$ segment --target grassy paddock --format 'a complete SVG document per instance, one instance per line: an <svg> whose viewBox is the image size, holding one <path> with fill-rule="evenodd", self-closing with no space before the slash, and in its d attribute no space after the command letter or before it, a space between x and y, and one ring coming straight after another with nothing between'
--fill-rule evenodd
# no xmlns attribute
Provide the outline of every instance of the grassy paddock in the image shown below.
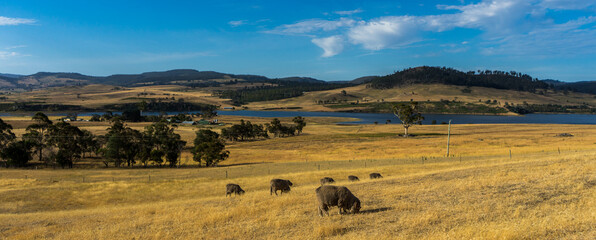
<svg viewBox="0 0 596 240"><path fill-rule="evenodd" d="M452 132L451 158L445 157L445 126L419 126L411 131L419 136L405 139L396 135L402 130L396 125L367 125L339 126L323 119L313 119L305 129L305 133L297 137L230 144L231 158L218 168L193 168L189 163L179 168L117 169L112 168L70 169L0 169L0 239L54 238L59 239L104 239L159 238L214 239L279 238L302 239L334 238L349 239L392 239L396 238L435 239L459 238L522 239L564 238L591 239L596 238L596 136L596 127L580 125L453 125ZM346 185L362 200L362 214L339 216L335 207L330 210L331 217L318 218L314 190L323 176L335 178L339 185ZM271 178L289 178L295 185L291 192L280 197L270 196L268 186ZM240 184L247 192L244 196L225 198L224 188L229 181ZM178 131L188 140L192 138L195 127L180 127ZM366 176L372 172L380 172L384 179L370 180ZM362 181L353 183L347 181L347 175L358 175ZM100 132L104 126L81 126ZM556 137L561 133L572 133L574 137ZM136 128L142 128L144 124L130 124ZM223 119L233 123L237 118ZM253 122L270 120L254 118Z"/></svg>
<svg viewBox="0 0 596 240"><path fill-rule="evenodd" d="M335 237L352 239L371 238L503 238L508 239L531 238L575 238L588 239L594 237L596 182L596 151L587 151L564 155L540 154L519 160L499 160L488 158L465 161L447 161L424 163L407 163L349 169L305 170L282 174L263 174L257 171L250 176L227 179L207 175L175 180L147 181L110 181L88 182L67 181L49 182L33 178L25 179L2 177L1 192L0 236L4 238L26 239L33 238L87 239L142 238L307 238ZM348 186L363 202L362 215L339 216L334 208L329 218L317 217L314 191L321 176L330 176L338 179L338 184ZM290 178L296 184L291 193L277 197L268 194L268 180L274 177ZM240 183L248 193L243 197L224 198L224 185L229 182ZM95 175L121 175L132 174L132 170L77 170L78 174ZM380 180L367 180L365 175L376 170L386 176ZM348 174L355 174L363 178L359 183L348 183L345 178ZM191 169L172 170L179 173Z"/></svg>

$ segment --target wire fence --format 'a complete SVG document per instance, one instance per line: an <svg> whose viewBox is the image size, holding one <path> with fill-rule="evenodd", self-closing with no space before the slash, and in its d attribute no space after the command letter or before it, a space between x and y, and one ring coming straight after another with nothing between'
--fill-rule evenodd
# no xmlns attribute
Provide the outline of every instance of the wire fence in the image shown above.
<svg viewBox="0 0 596 240"><path fill-rule="evenodd" d="M0 171L0 179L21 179L52 183L68 182L89 183L112 182L121 182L152 183L169 181L211 179L211 180L254 177L255 176L276 176L301 172L307 172L337 170L347 170L368 169L372 172L376 168L401 165L419 165L443 163L447 163L467 165L501 161L517 161L515 151L509 150L502 155L486 156L481 157L471 156L429 157L381 159L364 159L336 160L305 162L263 163L250 163L220 167L202 168L188 166L155 168L138 168L78 169L74 171L70 169L61 169L19 170L13 169ZM523 154L523 159L530 159L542 156L548 156L561 155L560 149L548 152ZM583 152L594 153L590 149ZM575 152L582 152L581 150L575 150Z"/></svg>

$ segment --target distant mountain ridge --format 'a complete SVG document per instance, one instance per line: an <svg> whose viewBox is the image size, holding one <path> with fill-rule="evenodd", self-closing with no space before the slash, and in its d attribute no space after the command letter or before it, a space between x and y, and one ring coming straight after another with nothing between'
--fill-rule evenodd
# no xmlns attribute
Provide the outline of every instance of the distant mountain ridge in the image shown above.
<svg viewBox="0 0 596 240"><path fill-rule="evenodd" d="M314 83L327 83L324 81L307 77L298 77L270 78L258 75L240 74L230 74L211 71L200 71L189 69L176 69L174 70L155 72L147 72L139 74L117 74L104 77L92 76L84 75L79 73L51 72L40 72L30 75L22 75L4 74L0 75L0 89L15 88L32 89L44 87L52 87L76 85L97 84L102 84L122 86L161 85L167 84L186 85L197 85L201 86L208 85L215 85L222 82L231 81L249 82L253 83L283 81L291 82Z"/></svg>
<svg viewBox="0 0 596 240"><path fill-rule="evenodd" d="M12 74L0 73L0 77L13 78L18 78L23 76L25 75Z"/></svg>
<svg viewBox="0 0 596 240"><path fill-rule="evenodd" d="M329 82L309 77L297 77L271 78L259 75L241 74L231 74L212 71L199 71L191 69L173 69L175 70L148 72L137 74L117 74L103 77L99 76L91 76L78 73L58 72L40 72L30 75L0 74L0 89L34 89L48 87L71 86L93 84L103 84L121 86L163 85L168 84L200 87L217 86L221 84L241 82L258 83L293 82L308 84L323 84ZM433 83L466 86L481 86L500 89L508 89L524 91L532 91L543 88L549 88L596 94L596 81L570 82L563 82L551 79L543 80L535 79L528 75L515 72L495 71L486 70L465 72L445 67L436 67L422 66L403 70L384 76L368 76L360 77L350 81L341 81L335 83L366 84L373 88L391 88L403 85L419 83L424 84L435 84Z"/></svg>

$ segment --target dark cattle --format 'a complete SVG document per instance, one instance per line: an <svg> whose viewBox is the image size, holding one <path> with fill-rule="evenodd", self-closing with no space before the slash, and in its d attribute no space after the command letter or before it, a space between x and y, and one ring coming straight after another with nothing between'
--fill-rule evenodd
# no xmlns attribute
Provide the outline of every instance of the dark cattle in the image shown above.
<svg viewBox="0 0 596 240"><path fill-rule="evenodd" d="M271 196L274 192L277 196L277 192L279 189L281 195L286 191L286 193L290 191L290 186L292 186L293 185L291 181L287 180L279 179L272 179L270 182L270 192Z"/></svg>
<svg viewBox="0 0 596 240"><path fill-rule="evenodd" d="M351 181L359 181L359 178L357 176L351 175L347 177L349 178L348 179Z"/></svg>
<svg viewBox="0 0 596 240"><path fill-rule="evenodd" d="M245 192L239 185L230 183L226 185L226 198L229 194L230 197L232 194L238 195L241 195L245 193Z"/></svg>
<svg viewBox="0 0 596 240"><path fill-rule="evenodd" d="M327 185L323 185L316 189L317 198L319 205L318 210L321 217L325 214L329 217L328 208L336 205L339 209L339 214L347 213L349 209L353 213L358 213L361 207L361 203L359 199L352 194L346 187L340 186Z"/></svg>
<svg viewBox="0 0 596 240"><path fill-rule="evenodd" d="M368 176L370 176L370 179L383 178L380 173L372 173Z"/></svg>
<svg viewBox="0 0 596 240"><path fill-rule="evenodd" d="M335 183L334 179L329 177L325 177L321 179L320 180L321 185L332 183Z"/></svg>

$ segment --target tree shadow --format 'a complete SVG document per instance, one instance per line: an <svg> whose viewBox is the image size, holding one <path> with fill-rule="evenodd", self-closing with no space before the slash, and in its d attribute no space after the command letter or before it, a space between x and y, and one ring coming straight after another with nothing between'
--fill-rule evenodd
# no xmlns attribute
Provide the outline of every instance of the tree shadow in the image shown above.
<svg viewBox="0 0 596 240"><path fill-rule="evenodd" d="M255 162L251 163L244 163L228 164L221 164L216 167L225 167L238 166L255 165L260 164L273 163L271 162Z"/></svg>
<svg viewBox="0 0 596 240"><path fill-rule="evenodd" d="M387 211L393 209L390 207L381 207L383 208L368 209L360 211L361 214L366 214L382 212Z"/></svg>

